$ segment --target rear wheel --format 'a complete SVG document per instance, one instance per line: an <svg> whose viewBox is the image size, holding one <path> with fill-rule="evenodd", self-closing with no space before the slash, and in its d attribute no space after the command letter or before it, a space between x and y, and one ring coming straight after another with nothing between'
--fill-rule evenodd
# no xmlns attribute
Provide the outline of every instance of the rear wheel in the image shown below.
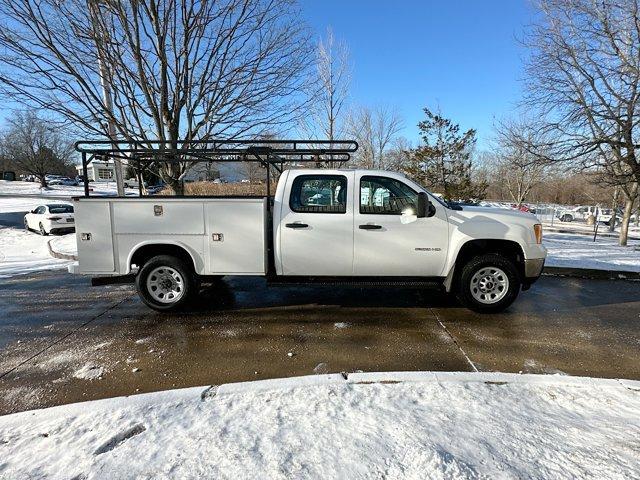
<svg viewBox="0 0 640 480"><path fill-rule="evenodd" d="M39 230L40 234L44 236L48 235L48 234L45 229L42 223L40 221L39 226Z"/></svg>
<svg viewBox="0 0 640 480"><path fill-rule="evenodd" d="M485 254L471 259L463 268L459 278L458 295L459 300L469 309L482 313L493 313L502 311L510 305L516 299L521 287L521 279L515 265L510 259L498 254Z"/></svg>
<svg viewBox="0 0 640 480"><path fill-rule="evenodd" d="M145 304L154 309L160 311L176 310L183 306L197 293L198 285L193 269L180 259L169 255L159 255L146 262L136 276L136 285L138 293Z"/></svg>

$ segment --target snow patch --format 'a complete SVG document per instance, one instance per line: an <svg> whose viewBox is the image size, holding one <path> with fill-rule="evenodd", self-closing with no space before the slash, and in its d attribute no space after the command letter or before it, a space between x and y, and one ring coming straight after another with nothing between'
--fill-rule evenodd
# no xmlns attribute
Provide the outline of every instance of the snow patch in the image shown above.
<svg viewBox="0 0 640 480"><path fill-rule="evenodd" d="M640 397L637 382L567 377L481 373L405 372L349 375L346 381L339 375L325 375L168 391L51 408L0 417L0 454L4 478L102 478L107 471L110 478L449 478L639 478L637 433L640 428Z"/></svg>
<svg viewBox="0 0 640 480"><path fill-rule="evenodd" d="M80 379L87 380L92 380L101 379L104 372L104 368L102 366L87 364L81 368L73 373L73 377Z"/></svg>
<svg viewBox="0 0 640 480"><path fill-rule="evenodd" d="M566 267L605 270L619 270L640 272L640 252L636 249L640 243L636 240L630 240L628 247L622 247L617 244L617 239L606 237L598 237L596 242L593 242L593 238L586 235L572 234L548 233L544 232L543 243L549 252L545 265L556 267Z"/></svg>

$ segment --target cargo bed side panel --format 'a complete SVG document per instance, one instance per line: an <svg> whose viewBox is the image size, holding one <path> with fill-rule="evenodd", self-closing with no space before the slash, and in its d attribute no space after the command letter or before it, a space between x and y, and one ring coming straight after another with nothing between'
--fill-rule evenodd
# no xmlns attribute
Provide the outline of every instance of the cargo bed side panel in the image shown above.
<svg viewBox="0 0 640 480"><path fill-rule="evenodd" d="M209 273L214 274L264 275L266 271L266 202L262 199L257 200L218 200L205 204L205 215L208 235L206 241L209 246Z"/></svg>
<svg viewBox="0 0 640 480"><path fill-rule="evenodd" d="M84 202L76 200L74 204L76 232L80 273L111 273L115 271L112 231L111 210L109 201L88 201Z"/></svg>

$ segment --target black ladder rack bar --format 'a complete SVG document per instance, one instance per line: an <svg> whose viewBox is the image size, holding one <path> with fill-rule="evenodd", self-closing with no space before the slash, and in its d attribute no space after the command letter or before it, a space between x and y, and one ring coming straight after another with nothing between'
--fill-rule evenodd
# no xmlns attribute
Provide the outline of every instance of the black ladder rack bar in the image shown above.
<svg viewBox="0 0 640 480"><path fill-rule="evenodd" d="M213 162L219 163L252 162L259 162L267 169L267 189L270 187L270 166L274 166L281 173L285 163L321 163L332 162L343 163L349 161L352 153L356 152L358 145L354 140L277 139L265 140L189 140L167 141L122 141L100 140L83 140L75 143L75 150L81 153L82 161L85 198L89 196L88 175L88 163L95 158L106 159L110 158L131 161L136 168L140 193L142 189L140 169L142 164L157 163L190 163ZM267 190L268 209L271 191Z"/></svg>

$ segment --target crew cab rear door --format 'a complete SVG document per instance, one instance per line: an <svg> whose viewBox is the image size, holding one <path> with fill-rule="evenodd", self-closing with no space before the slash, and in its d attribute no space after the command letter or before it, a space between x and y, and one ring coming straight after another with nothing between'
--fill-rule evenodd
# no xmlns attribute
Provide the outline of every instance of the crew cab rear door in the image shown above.
<svg viewBox="0 0 640 480"><path fill-rule="evenodd" d="M280 221L275 241L279 243L279 257L282 275L297 276L352 276L353 256L353 186L354 172L336 171L324 173L309 173L289 171L280 209Z"/></svg>
<svg viewBox="0 0 640 480"><path fill-rule="evenodd" d="M355 178L354 213L354 276L390 276L405 277L410 276L431 277L442 276L448 247L448 225L445 207L434 201L435 215L425 218L403 219L402 212L409 209L416 213L418 192L400 177L396 178L382 174L368 175L364 173L358 173Z"/></svg>

